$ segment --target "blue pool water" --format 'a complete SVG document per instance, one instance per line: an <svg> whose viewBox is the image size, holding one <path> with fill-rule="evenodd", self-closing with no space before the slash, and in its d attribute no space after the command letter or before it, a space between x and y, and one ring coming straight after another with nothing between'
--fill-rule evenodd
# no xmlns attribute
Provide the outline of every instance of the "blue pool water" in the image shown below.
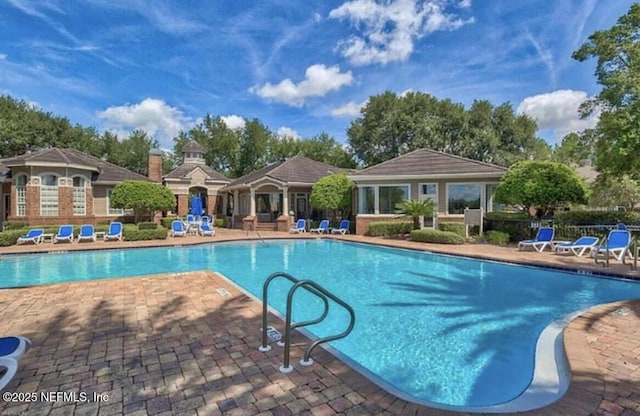
<svg viewBox="0 0 640 416"><path fill-rule="evenodd" d="M46 283L207 269L220 272L260 299L263 281L273 272L284 271L300 279L313 279L349 303L356 312L356 327L347 338L331 343L332 347L372 373L389 386L420 402L426 401L447 406L477 407L504 403L520 395L532 381L536 343L541 332L552 322L571 313L602 303L640 297L640 284L573 273L404 250L326 240L286 240L282 241L228 243L182 247L76 252L57 254L6 256L0 258L0 286L9 287L34 285ZM322 303L299 290L295 296L294 321L316 318L322 310ZM330 335L343 330L347 324L348 314L333 307L328 320L308 330L317 336ZM283 280L275 280L270 291L270 304L283 313L285 296L291 284Z"/></svg>

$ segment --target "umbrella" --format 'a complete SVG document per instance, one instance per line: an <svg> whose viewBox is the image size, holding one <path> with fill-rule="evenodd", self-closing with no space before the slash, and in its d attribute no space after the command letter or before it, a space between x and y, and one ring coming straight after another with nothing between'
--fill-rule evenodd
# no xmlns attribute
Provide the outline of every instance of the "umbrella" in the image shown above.
<svg viewBox="0 0 640 416"><path fill-rule="evenodd" d="M203 211L203 205L202 200L200 195L196 195L192 195L190 201L190 211L189 209L190 214L195 215L202 215Z"/></svg>

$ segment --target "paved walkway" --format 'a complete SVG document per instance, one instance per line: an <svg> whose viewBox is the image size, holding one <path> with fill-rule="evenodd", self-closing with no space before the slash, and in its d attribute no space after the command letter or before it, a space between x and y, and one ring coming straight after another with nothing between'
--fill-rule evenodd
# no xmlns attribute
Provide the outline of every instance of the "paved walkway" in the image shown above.
<svg viewBox="0 0 640 416"><path fill-rule="evenodd" d="M24 334L32 339L34 346L21 361L18 374L5 390L20 400L13 402L0 401L0 414L57 415L375 415L451 415L455 413L417 406L387 393L326 352L319 350L313 355L317 362L311 367L296 366L293 372L285 375L278 371L282 358L279 348L264 354L258 351L261 322L260 305L222 278L208 271L133 278L0 290L0 334ZM640 301L630 301L596 307L573 321L565 331L564 337L573 377L568 393L555 404L526 414L555 415L640 415ZM428 245L347 235L348 239L509 260L593 271L603 271L593 261L547 253L517 252L514 248L480 245L450 246ZM68 244L0 248L0 253L137 246L141 243L108 243L99 242L84 245ZM219 230L216 241L258 236L230 230ZM639 273L626 266L614 265L610 271L635 278ZM160 242L169 245L203 242L202 236ZM44 396L45 392L75 393L77 398L52 395ZM262 238L285 238L286 234L262 233ZM293 348L293 363L301 357L301 350ZM302 336L296 335L293 340L303 342Z"/></svg>

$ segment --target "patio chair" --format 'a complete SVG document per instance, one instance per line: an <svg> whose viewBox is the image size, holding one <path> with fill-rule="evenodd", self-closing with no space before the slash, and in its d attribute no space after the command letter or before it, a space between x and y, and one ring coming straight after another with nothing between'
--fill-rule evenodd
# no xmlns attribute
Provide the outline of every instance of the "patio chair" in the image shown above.
<svg viewBox="0 0 640 416"><path fill-rule="evenodd" d="M74 237L73 233L74 229L73 225L60 225L58 232L53 237L52 241L54 244L58 242L66 241L70 243L73 242L73 237Z"/></svg>
<svg viewBox="0 0 640 416"><path fill-rule="evenodd" d="M553 227L540 227L534 240L523 240L518 243L518 250L521 250L527 247L533 247L536 251L541 252L547 247L552 247L555 230Z"/></svg>
<svg viewBox="0 0 640 416"><path fill-rule="evenodd" d="M19 237L17 241L17 244L21 244L29 242L34 244L38 244L42 242L43 240L44 229L31 229L27 234Z"/></svg>
<svg viewBox="0 0 640 416"><path fill-rule="evenodd" d="M215 229L208 223L201 223L198 230L201 236L214 236L215 234Z"/></svg>
<svg viewBox="0 0 640 416"><path fill-rule="evenodd" d="M554 250L554 254L562 253L566 253L570 252L579 257L592 250L598 244L599 238L591 236L583 236L572 242L562 242L555 245Z"/></svg>
<svg viewBox="0 0 640 416"><path fill-rule="evenodd" d="M121 222L111 222L109 225L108 231L105 233L104 237L104 241L114 240L118 240L122 241L123 236L122 231L123 226Z"/></svg>
<svg viewBox="0 0 640 416"><path fill-rule="evenodd" d="M96 236L94 226L91 224L85 224L81 225L79 234L77 238L77 242L85 241L87 240L95 242L96 240Z"/></svg>
<svg viewBox="0 0 640 416"><path fill-rule="evenodd" d="M295 227L290 229L290 233L302 233L306 232L306 220L304 219L298 219L296 223Z"/></svg>
<svg viewBox="0 0 640 416"><path fill-rule="evenodd" d="M170 235L173 237L182 237L186 236L186 229L185 225L182 220L173 220L171 226Z"/></svg>
<svg viewBox="0 0 640 416"><path fill-rule="evenodd" d="M631 233L627 230L622 230L614 229L616 230L611 230L607 238L596 248L592 250L593 256L597 263L597 261L599 254L607 255L607 253L623 263L626 255L632 256L629 246L631 241Z"/></svg>
<svg viewBox="0 0 640 416"><path fill-rule="evenodd" d="M312 233L316 232L320 234L324 233L328 233L329 225L329 221L325 219L326 220L322 220L319 225L318 228L315 228L308 230Z"/></svg>
<svg viewBox="0 0 640 416"><path fill-rule="evenodd" d="M18 367L18 362L31 346L31 342L28 338L21 336L9 336L7 337L0 337L0 369L4 368L5 369L0 378L0 391L3 390L16 374Z"/></svg>
<svg viewBox="0 0 640 416"><path fill-rule="evenodd" d="M331 230L332 235L333 234L346 234L350 232L349 228L350 226L350 221L348 220L341 220L341 221L338 228L335 228Z"/></svg>

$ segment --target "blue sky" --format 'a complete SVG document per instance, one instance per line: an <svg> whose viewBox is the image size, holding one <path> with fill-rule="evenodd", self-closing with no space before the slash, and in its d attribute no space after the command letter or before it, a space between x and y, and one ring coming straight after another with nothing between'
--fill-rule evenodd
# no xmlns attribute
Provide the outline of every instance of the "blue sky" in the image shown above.
<svg viewBox="0 0 640 416"><path fill-rule="evenodd" d="M420 91L469 106L476 99L487 99L497 106L505 102L538 120L540 136L553 144L569 132L592 126L596 120L579 120L576 109L583 100L600 91L594 76L595 61L575 62L570 55L596 30L610 28L634 1L574 0L366 0L307 2L296 0L223 1L103 0L0 0L0 94L22 99L76 123L124 135L136 128L145 130L167 148L172 148L172 137L196 124L206 114L222 116L231 128L240 125L243 119L259 118L273 132L307 139L324 131L343 143L347 141L346 130L368 97L388 91Z"/></svg>

